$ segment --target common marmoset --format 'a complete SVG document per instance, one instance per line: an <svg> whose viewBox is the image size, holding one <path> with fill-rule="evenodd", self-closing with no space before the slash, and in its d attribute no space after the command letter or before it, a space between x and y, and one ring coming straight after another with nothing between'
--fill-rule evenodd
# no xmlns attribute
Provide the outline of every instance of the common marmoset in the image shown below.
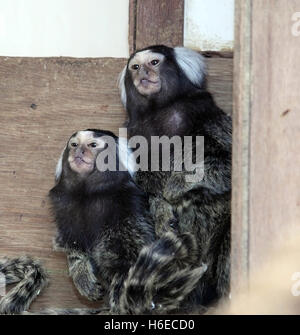
<svg viewBox="0 0 300 335"><path fill-rule="evenodd" d="M128 150L122 141L111 132L93 129L74 133L69 139L57 166L56 175L58 181L49 194L57 227L56 246L63 249L67 254L70 274L79 292L91 300L97 300L104 297L109 307L109 313L134 314L159 313L177 310L184 299L194 288L206 269L206 266L195 266L198 251L193 237L189 234L176 235L170 232L156 240L153 221L148 211L147 197L134 183L131 173L130 151L126 159L124 155Z"/></svg>
<svg viewBox="0 0 300 335"><path fill-rule="evenodd" d="M231 117L227 115L216 105L212 96L206 89L206 69L203 57L195 51L181 47L172 48L161 45L157 45L133 52L120 76L120 94L128 116L126 124L130 140L138 135L146 138L149 144L154 136L180 137L184 143L186 135L194 139L198 136L204 136L204 178L200 181L187 181L187 177L192 173L183 166L183 171L175 171L174 166L178 165L171 150L171 171L163 171L160 164L158 171L138 171L136 178L137 184L150 194L151 213L153 214L158 235L165 231L171 231L175 229L181 233L192 233L200 250L199 265L203 262L208 265L208 269L190 296L191 303L206 305L229 293L230 262L230 213L231 191ZM151 145L149 145L149 158L151 155ZM195 139L192 148L196 149Z"/></svg>

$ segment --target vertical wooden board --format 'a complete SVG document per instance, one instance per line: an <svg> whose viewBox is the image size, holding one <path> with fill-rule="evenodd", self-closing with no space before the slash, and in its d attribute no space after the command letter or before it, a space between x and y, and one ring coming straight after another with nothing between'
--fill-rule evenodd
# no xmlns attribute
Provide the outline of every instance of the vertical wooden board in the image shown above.
<svg viewBox="0 0 300 335"><path fill-rule="evenodd" d="M249 239L249 220L248 216L249 208L249 191L248 187L249 181L249 121L251 109L251 93L250 88L251 80L250 76L251 66L251 20L252 4L251 0L240 1L236 0L235 5L235 42L234 65L233 88L233 149L232 180L232 218L231 241L231 290L233 295L244 289L248 284L249 251L248 247Z"/></svg>
<svg viewBox="0 0 300 335"><path fill-rule="evenodd" d="M42 59L34 58L8 58L0 57L0 105L1 127L0 140L2 144L2 150L0 154L0 256L17 256L23 254L30 254L42 260L50 274L50 286L43 292L32 306L32 311L45 307L74 307L99 306L99 304L91 304L84 298L80 297L68 276L65 255L52 250L52 241L55 231L55 227L50 215L47 193L54 184L54 172L56 163L61 151L70 135L79 129L94 128L108 129L118 133L118 129L123 123L125 114L121 105L117 85L117 77L125 63L125 59L90 59L48 58Z"/></svg>
<svg viewBox="0 0 300 335"><path fill-rule="evenodd" d="M136 49L136 29L137 9L137 0L129 0L129 29L128 33L129 51L130 56Z"/></svg>
<svg viewBox="0 0 300 335"><path fill-rule="evenodd" d="M292 15L299 10L300 0L292 0L288 2L283 0L273 1L254 0L252 1L236 1L236 31L234 73L233 152L233 164L232 235L232 277L231 281L233 290L242 284L251 282L253 275L267 259L270 248L281 239L285 239L287 233L291 230L295 233L299 233L300 213L300 155L300 120L299 115L300 97L299 92L300 84L298 55L300 51L300 37L292 35ZM293 274L287 273L287 281Z"/></svg>
<svg viewBox="0 0 300 335"><path fill-rule="evenodd" d="M184 11L184 0L137 0L136 15L136 41L135 45L137 50L155 44L164 44L172 47L183 44Z"/></svg>
<svg viewBox="0 0 300 335"><path fill-rule="evenodd" d="M250 257L250 274L262 263L264 254L274 240L284 235L285 230L297 229L299 233L300 221L300 115L300 63L299 59L300 49L300 37L292 35L292 15L300 10L300 0L280 0L274 1L254 0L253 4L252 27L252 78L251 87L252 91L250 157L250 201L249 205L250 239L249 243Z"/></svg>

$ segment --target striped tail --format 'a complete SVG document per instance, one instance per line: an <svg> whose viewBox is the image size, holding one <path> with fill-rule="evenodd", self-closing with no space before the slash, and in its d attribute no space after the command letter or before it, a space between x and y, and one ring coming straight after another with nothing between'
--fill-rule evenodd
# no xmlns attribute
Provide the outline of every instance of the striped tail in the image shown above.
<svg viewBox="0 0 300 335"><path fill-rule="evenodd" d="M197 256L197 246L192 234L185 234L177 236L169 231L161 238L149 246L143 248L140 253L137 262L130 269L127 277L120 292L119 303L113 302L113 306L118 306L118 312L121 314L158 314L165 313L176 310L180 308L180 304L195 287L207 268L206 264L195 268L191 265L196 263Z"/></svg>
<svg viewBox="0 0 300 335"><path fill-rule="evenodd" d="M18 314L27 310L32 302L40 293L48 283L48 277L45 270L38 261L26 256L21 256L21 257L9 259L0 259L0 273L5 280L5 285L9 284L18 283L15 287L8 292L5 296L0 299L0 314Z"/></svg>

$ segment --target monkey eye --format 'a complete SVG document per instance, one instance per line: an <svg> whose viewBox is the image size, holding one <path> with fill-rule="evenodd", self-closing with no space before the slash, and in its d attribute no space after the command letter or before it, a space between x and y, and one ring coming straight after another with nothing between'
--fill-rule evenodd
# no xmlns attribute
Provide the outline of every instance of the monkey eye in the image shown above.
<svg viewBox="0 0 300 335"><path fill-rule="evenodd" d="M138 70L140 66L138 64L134 64L134 66L133 64L131 68L134 70Z"/></svg>
<svg viewBox="0 0 300 335"><path fill-rule="evenodd" d="M72 147L77 147L78 145L78 144L74 142L72 143L71 144Z"/></svg>
<svg viewBox="0 0 300 335"><path fill-rule="evenodd" d="M97 143L95 142L93 142L89 144L89 146L94 148L97 147Z"/></svg>
<svg viewBox="0 0 300 335"><path fill-rule="evenodd" d="M159 60L157 59L155 59L151 61L151 64L154 66L158 64L159 62Z"/></svg>

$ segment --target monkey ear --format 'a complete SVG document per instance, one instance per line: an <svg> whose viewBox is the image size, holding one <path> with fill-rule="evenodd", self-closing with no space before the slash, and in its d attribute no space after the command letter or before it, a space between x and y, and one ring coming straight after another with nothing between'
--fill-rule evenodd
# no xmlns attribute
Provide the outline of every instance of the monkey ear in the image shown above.
<svg viewBox="0 0 300 335"><path fill-rule="evenodd" d="M119 160L121 165L122 164L123 165L132 177L133 177L135 172L136 172L136 164L132 150L128 147L128 143L127 139L123 137L119 137L118 140Z"/></svg>
<svg viewBox="0 0 300 335"><path fill-rule="evenodd" d="M175 58L179 66L185 75L192 83L198 87L201 87L204 81L206 74L206 65L203 56L194 50L182 47L174 47Z"/></svg>
<svg viewBox="0 0 300 335"><path fill-rule="evenodd" d="M121 97L121 101L122 101L124 107L126 108L126 102L127 98L126 96L125 81L125 77L127 68L127 64L123 69L119 76L118 80L118 84Z"/></svg>
<svg viewBox="0 0 300 335"><path fill-rule="evenodd" d="M58 161L57 166L56 164L55 177L55 181L58 182L61 176L62 172L62 163L64 152L66 148L67 147L65 147L62 152Z"/></svg>

